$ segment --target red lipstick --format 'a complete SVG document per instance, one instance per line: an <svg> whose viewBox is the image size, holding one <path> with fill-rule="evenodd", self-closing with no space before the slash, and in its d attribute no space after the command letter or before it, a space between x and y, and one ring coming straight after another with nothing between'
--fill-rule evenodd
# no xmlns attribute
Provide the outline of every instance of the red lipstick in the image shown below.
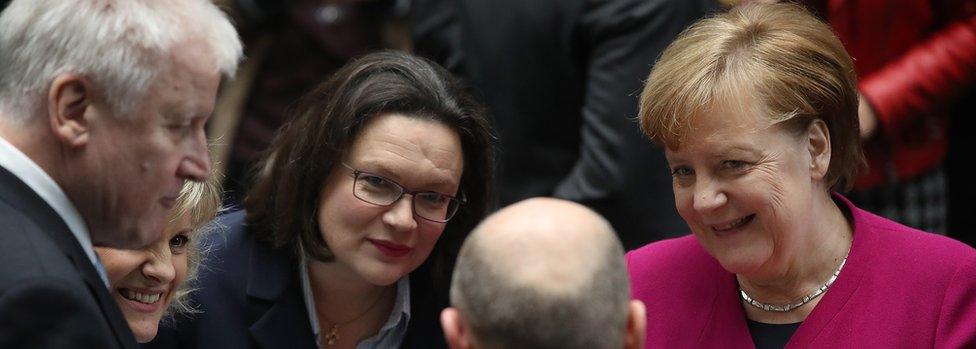
<svg viewBox="0 0 976 349"><path fill-rule="evenodd" d="M412 249L412 248L399 244L388 241L381 240L367 239L375 247L383 254L388 257L394 258L401 257L409 253Z"/></svg>

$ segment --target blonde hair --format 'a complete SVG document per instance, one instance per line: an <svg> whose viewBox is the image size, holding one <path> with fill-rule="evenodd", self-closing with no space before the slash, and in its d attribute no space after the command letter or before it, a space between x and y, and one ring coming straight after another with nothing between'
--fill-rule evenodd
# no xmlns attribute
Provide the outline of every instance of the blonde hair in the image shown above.
<svg viewBox="0 0 976 349"><path fill-rule="evenodd" d="M189 227L193 233L187 247L187 271L185 280L178 286L170 306L166 311L171 314L180 313L186 314L199 312L190 304L188 304L186 296L195 290L193 284L197 276L203 256L207 248L201 244L202 237L213 229L213 219L221 210L222 191L220 186L221 178L219 174L213 173L206 182L187 181L181 190L169 217L169 224L178 224L185 218L189 218Z"/></svg>
<svg viewBox="0 0 976 349"><path fill-rule="evenodd" d="M641 96L639 118L642 130L653 142L673 148L680 146L684 136L693 125L696 115L709 112L718 105L734 107L750 99L755 101L756 110L743 110L765 118L771 124L781 123L791 132L802 133L816 119L822 120L828 128L831 145L831 160L825 179L827 186L833 190L849 191L857 174L865 165L859 139L857 81L852 60L829 27L797 4L746 4L698 22L687 29L667 48L651 72Z"/></svg>

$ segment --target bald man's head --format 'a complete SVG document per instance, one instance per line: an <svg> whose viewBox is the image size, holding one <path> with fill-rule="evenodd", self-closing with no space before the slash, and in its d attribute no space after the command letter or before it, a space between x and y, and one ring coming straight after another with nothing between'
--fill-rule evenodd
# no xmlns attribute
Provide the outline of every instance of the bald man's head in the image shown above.
<svg viewBox="0 0 976 349"><path fill-rule="evenodd" d="M472 254L481 254L492 262L488 266L504 276L504 281L513 286L533 287L536 292L556 295L580 291L580 287L591 280L595 269L601 266L593 261L611 258L622 252L612 228L603 218L584 206L572 202L546 198L537 198L520 202L505 208L483 221L474 231L467 246Z"/></svg>
<svg viewBox="0 0 976 349"><path fill-rule="evenodd" d="M451 292L452 303L456 309L444 312L456 311L473 336L471 341L483 347L530 348L619 348L629 341L629 285L621 246L610 224L590 209L569 201L544 198L537 198L516 203L497 212L483 221L468 238L461 250L455 271ZM641 306L640 319L643 324L643 310Z"/></svg>

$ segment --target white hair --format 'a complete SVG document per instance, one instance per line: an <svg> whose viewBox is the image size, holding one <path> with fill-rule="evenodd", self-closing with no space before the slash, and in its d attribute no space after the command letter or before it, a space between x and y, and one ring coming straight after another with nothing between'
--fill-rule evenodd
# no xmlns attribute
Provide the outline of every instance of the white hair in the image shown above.
<svg viewBox="0 0 976 349"><path fill-rule="evenodd" d="M208 0L14 0L0 16L0 110L8 122L21 124L40 112L46 104L45 97L51 83L60 74L73 73L86 76L102 93L117 115L129 115L137 100L142 99L158 74L164 74L171 66L170 54L173 46L191 39L202 39L209 49L210 62L200 62L201 65L210 64L227 76L232 76L242 55L242 46L236 31L224 13Z"/></svg>

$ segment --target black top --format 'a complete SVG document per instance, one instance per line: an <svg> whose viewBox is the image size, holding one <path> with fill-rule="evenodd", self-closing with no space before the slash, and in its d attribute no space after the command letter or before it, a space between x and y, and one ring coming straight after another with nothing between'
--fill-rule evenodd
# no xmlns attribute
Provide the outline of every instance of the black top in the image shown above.
<svg viewBox="0 0 976 349"><path fill-rule="evenodd" d="M779 349L784 348L790 339L802 322L787 324L770 324L753 321L747 319L748 327L750 334L755 345L756 349L761 349L772 348Z"/></svg>

